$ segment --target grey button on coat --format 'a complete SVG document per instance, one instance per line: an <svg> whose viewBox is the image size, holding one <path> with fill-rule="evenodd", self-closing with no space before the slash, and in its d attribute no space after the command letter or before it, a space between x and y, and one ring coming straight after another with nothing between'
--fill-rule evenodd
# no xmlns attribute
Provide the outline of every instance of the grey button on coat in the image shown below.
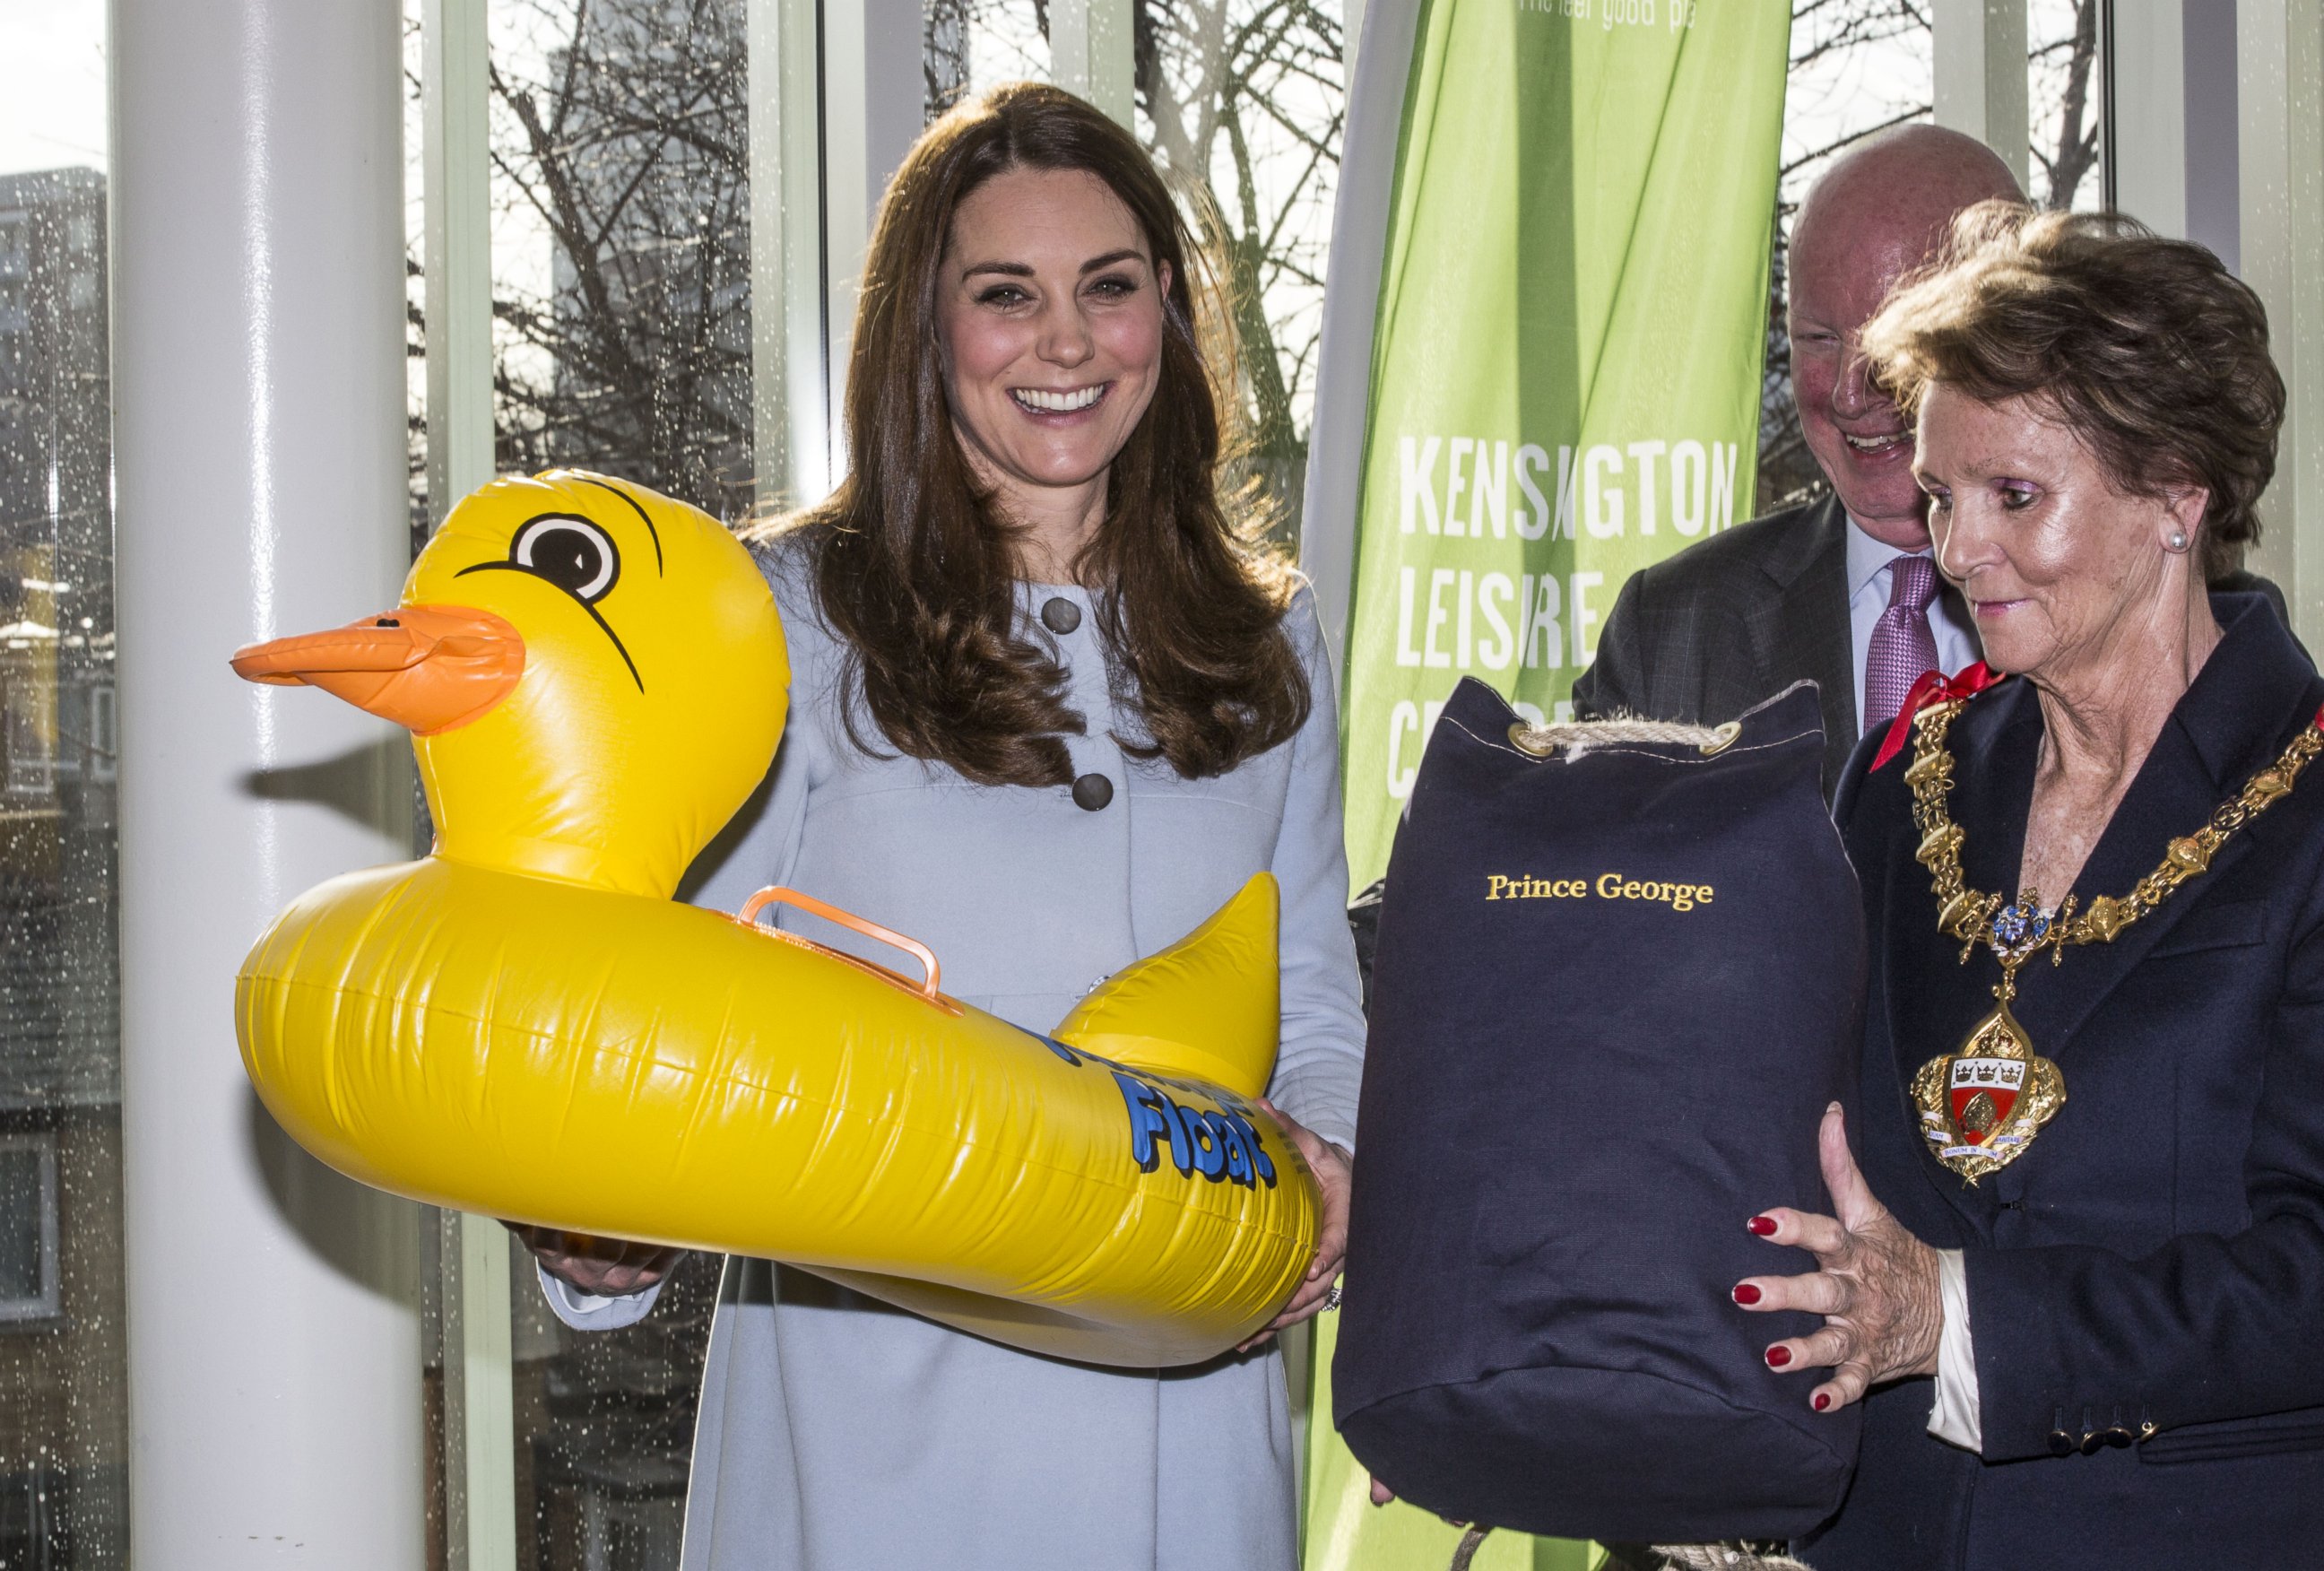
<svg viewBox="0 0 2324 1571"><path fill-rule="evenodd" d="M761 884L791 884L927 943L940 957L947 993L1031 1030L1051 1029L1097 980L1189 932L1258 871L1271 870L1282 886L1282 1047L1270 1095L1323 1137L1352 1147L1363 1031L1346 901L1334 697L1311 594L1302 589L1286 621L1313 686L1312 715L1296 737L1222 777L1195 781L1127 758L1111 733L1142 735L1136 707L1114 706L1090 596L1076 587L1026 587L1019 600L1027 633L1053 643L1090 734L1067 739L1075 777L1102 776L1111 791L985 787L918 759L869 756L851 744L840 714L843 650L819 622L797 546L761 551L784 619L793 671L789 720L770 781L697 867L699 903L732 910ZM737 1256L727 1264L711 1338L698 1421L683 1562L686 1571L1208 1571L1222 1562L1256 1571L1289 1571L1296 1558L1293 1437L1283 1363L1276 1350L1168 1372L1102 1370L1016 1352L877 1304L791 1271ZM582 1327L632 1321L651 1298L593 1302L552 1289L558 1313ZM786 910L783 925L883 963L897 957L813 918ZM1081 615L1038 614L1059 598Z"/></svg>

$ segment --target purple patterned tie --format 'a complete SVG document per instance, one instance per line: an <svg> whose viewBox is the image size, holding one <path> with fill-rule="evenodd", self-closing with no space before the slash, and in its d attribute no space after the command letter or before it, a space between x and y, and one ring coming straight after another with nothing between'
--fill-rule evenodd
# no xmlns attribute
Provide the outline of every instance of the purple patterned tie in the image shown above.
<svg viewBox="0 0 2324 1571"><path fill-rule="evenodd" d="M1937 594L1937 578L1932 559L1924 556L1898 556L1889 564L1890 591L1889 602L1874 626L1868 646L1864 681L1863 732L1894 720L1915 679L1938 664L1937 652L1926 615Z"/></svg>

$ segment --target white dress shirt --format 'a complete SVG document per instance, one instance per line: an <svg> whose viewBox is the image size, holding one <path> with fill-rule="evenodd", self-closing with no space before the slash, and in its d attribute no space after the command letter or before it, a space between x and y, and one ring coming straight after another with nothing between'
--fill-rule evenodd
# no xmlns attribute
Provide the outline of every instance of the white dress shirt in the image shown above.
<svg viewBox="0 0 2324 1571"><path fill-rule="evenodd" d="M1903 552L1871 537L1850 517L1845 528L1854 696L1860 733L1888 717L1864 716L1864 687L1869 647L1876 624L1887 607L1891 590L1890 565L1902 555L1931 556L1929 550ZM1941 587L1926 616L1941 670L1950 676L1982 657L1978 639L1962 601Z"/></svg>
<svg viewBox="0 0 2324 1571"><path fill-rule="evenodd" d="M628 1295L604 1296L588 1293L551 1276L535 1261L540 1285L558 1318L577 1330L609 1330L623 1328L643 1318L659 1297L661 1281Z"/></svg>
<svg viewBox="0 0 2324 1571"><path fill-rule="evenodd" d="M1965 1262L1960 1250L1941 1250L1938 1253L1942 1320L1933 1403L1927 1428L1930 1434L1971 1452L1981 1452L1981 1409L1969 1321Z"/></svg>

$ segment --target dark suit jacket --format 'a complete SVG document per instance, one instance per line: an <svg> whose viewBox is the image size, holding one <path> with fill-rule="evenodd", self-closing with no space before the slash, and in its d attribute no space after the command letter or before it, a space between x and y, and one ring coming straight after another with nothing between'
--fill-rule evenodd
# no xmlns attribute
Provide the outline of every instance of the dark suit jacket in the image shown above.
<svg viewBox="0 0 2324 1571"><path fill-rule="evenodd" d="M1625 583L1602 629L1593 664L1574 683L1575 711L1585 717L1603 717L1619 710L1657 719L1722 724L1803 679L1818 683L1826 736L1823 787L1830 797L1857 737L1858 721L1847 578L1845 514L1836 497L1828 495L1719 533L1634 575Z"/></svg>
<svg viewBox="0 0 2324 1571"><path fill-rule="evenodd" d="M1859 878L1871 939L1858 1152L1872 1189L1923 1241L1964 1251L1981 1416L1981 1458L1927 1436L1932 1382L1904 1380L1871 1395L1858 1478L1836 1521L1799 1549L1821 1571L1982 1571L2039 1566L2216 1567L2310 1563L2324 1546L2324 763L2219 850L2209 869L2115 940L2024 967L2015 1010L2038 1051L2060 1066L2069 1100L2023 1157L1972 1189L1936 1162L1918 1132L1908 1084L1920 1065L1951 1048L1990 1007L1996 962L1941 938L1900 759L1872 773L1868 737L1846 772L1835 814ZM2224 636L2153 745L2071 893L2123 893L2282 749L2324 704L2324 683L2260 595L2214 596ZM1963 871L1973 889L2015 891L2043 722L2031 685L2013 679L1972 700L1950 731L1957 767L1950 816L1967 833ZM2080 1455L2083 1435L2110 1430L2117 1441Z"/></svg>

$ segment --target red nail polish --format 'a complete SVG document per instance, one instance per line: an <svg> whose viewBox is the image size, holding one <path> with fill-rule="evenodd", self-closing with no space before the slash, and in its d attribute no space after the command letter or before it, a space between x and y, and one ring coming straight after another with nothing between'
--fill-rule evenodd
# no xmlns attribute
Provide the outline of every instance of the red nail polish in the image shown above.
<svg viewBox="0 0 2324 1571"><path fill-rule="evenodd" d="M1735 1286L1731 1291L1732 1299L1738 1305L1748 1306L1757 1304L1762 1298L1762 1291L1755 1285L1747 1282Z"/></svg>
<svg viewBox="0 0 2324 1571"><path fill-rule="evenodd" d="M1820 1412L1827 1410L1831 1407L1831 1400L1828 1393L1819 1392L1812 1399L1812 1409Z"/></svg>
<svg viewBox="0 0 2324 1571"><path fill-rule="evenodd" d="M1757 1235L1764 1237L1772 1235L1777 1231L1777 1224L1773 1218L1764 1215L1755 1215L1747 1222L1748 1230Z"/></svg>
<svg viewBox="0 0 2324 1571"><path fill-rule="evenodd" d="M1772 1368L1782 1368L1787 1366L1792 1361L1792 1352L1787 1348L1779 1345L1766 1348L1765 1354L1766 1363Z"/></svg>

